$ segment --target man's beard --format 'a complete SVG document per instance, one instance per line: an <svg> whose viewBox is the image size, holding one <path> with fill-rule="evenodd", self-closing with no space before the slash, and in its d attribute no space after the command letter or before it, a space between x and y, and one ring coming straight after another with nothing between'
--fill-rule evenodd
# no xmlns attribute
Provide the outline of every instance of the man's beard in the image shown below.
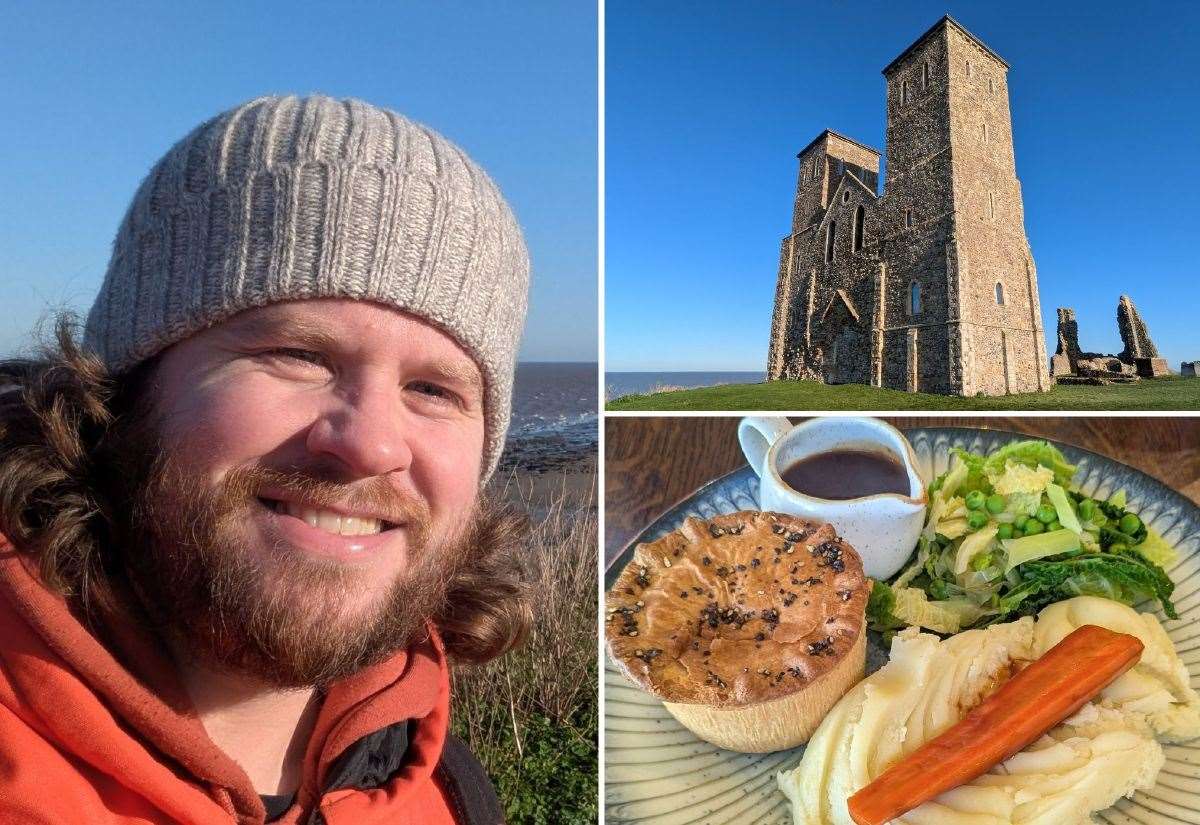
<svg viewBox="0 0 1200 825"><path fill-rule="evenodd" d="M151 439L131 448L124 482L132 505L128 520L130 531L124 551L127 578L156 628L176 654L192 657L203 666L248 676L277 687L323 686L353 674L425 638L427 621L441 611L448 590L469 561L471 528L479 517L476 509L448 536L431 537L429 508L421 500L402 495L380 477L347 485L331 479L328 466L278 471L257 465L231 470L216 488ZM238 538L258 504L257 492L267 487L318 504L341 502L403 515L407 562L394 581L370 581L358 567L314 557L280 542L271 547L246 547Z"/></svg>

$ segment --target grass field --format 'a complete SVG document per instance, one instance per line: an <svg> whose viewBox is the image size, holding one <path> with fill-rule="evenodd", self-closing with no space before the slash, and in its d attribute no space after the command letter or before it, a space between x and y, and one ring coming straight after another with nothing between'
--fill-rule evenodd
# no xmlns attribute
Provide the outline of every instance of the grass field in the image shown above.
<svg viewBox="0 0 1200 825"><path fill-rule="evenodd" d="M1050 392L999 396L964 397L906 392L859 385L828 385L812 381L780 381L751 384L732 384L639 395L630 395L608 401L605 408L612 411L737 410L838 410L1033 411L1200 410L1200 379L1175 376L1145 380L1133 385L1092 386L1053 386Z"/></svg>

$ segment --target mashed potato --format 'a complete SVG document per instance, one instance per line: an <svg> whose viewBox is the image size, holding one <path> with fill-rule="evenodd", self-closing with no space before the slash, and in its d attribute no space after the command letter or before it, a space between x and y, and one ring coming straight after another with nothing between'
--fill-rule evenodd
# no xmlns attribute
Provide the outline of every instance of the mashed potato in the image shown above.
<svg viewBox="0 0 1200 825"><path fill-rule="evenodd" d="M1111 684L1098 698L1020 753L970 783L945 793L895 821L915 825L1001 825L1008 823L1067 825L1090 823L1090 813L1110 807L1118 798L1152 785L1165 757L1155 735L1175 741L1200 734L1200 700L1188 685L1186 670L1156 619L1109 600L1081 596L1046 608L1036 622L1031 618L961 633L946 640L910 628L895 636L888 664L852 689L828 714L808 745L800 766L777 775L778 784L791 802L796 825L852 825L845 801L896 761L951 726L1020 667L1038 657L1081 624L1093 624L1138 636L1147 647L1139 664Z"/></svg>

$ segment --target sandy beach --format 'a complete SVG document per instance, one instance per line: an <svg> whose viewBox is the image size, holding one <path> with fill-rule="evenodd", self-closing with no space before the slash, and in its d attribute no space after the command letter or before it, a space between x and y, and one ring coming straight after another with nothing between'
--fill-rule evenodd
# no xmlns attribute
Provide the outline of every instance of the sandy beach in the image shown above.
<svg viewBox="0 0 1200 825"><path fill-rule="evenodd" d="M597 459L595 455L579 456L545 471L519 467L498 471L495 487L499 495L516 503L526 503L532 510L531 514L534 518L558 499L565 497L567 502L575 507L596 508L597 478Z"/></svg>

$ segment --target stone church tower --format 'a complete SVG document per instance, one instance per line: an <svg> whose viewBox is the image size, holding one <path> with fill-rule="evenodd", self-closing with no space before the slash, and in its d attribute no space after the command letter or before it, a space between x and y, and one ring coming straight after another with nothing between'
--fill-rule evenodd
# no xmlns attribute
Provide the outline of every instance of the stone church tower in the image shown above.
<svg viewBox="0 0 1200 825"><path fill-rule="evenodd" d="M834 131L825 130L798 154L800 165L790 234L783 239L768 361L768 378L814 378L832 383L861 383L904 390L968 395L1045 391L1050 385L1034 263L1025 233L1020 183L1016 177L1005 61L947 15L882 70L887 82L886 182L878 196L879 153Z"/></svg>

